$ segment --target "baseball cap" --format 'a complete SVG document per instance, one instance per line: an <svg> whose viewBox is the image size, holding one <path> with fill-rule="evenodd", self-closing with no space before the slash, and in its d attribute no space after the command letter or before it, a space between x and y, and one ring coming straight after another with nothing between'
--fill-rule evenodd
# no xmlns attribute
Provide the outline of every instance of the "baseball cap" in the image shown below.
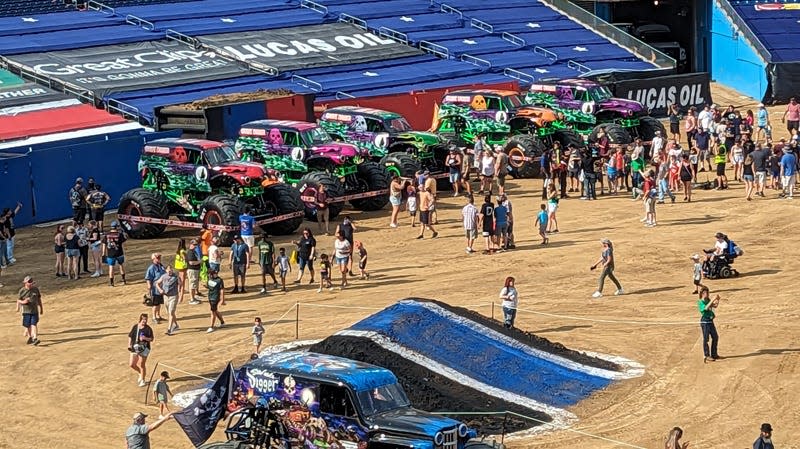
<svg viewBox="0 0 800 449"><path fill-rule="evenodd" d="M112 221L110 225L113 228L115 228L119 226L119 223L115 220L116 221Z"/></svg>
<svg viewBox="0 0 800 449"><path fill-rule="evenodd" d="M764 104L763 103L759 103L758 106L759 108L763 108L764 106Z"/></svg>
<svg viewBox="0 0 800 449"><path fill-rule="evenodd" d="M26 283L33 282L33 280L32 276L28 275L24 277L23 282Z"/></svg>
<svg viewBox="0 0 800 449"><path fill-rule="evenodd" d="M234 240L239 240L243 238L239 235L235 235Z"/></svg>
<svg viewBox="0 0 800 449"><path fill-rule="evenodd" d="M149 415L147 415L142 412L138 412L133 415L133 419L134 421L138 421L142 419L147 417Z"/></svg>
<svg viewBox="0 0 800 449"><path fill-rule="evenodd" d="M695 260L699 260L700 258L701 257L697 254L693 254L691 257L690 255L690 259Z"/></svg>
<svg viewBox="0 0 800 449"><path fill-rule="evenodd" d="M160 373L161 377L168 379L170 378L169 373L167 371L163 371Z"/></svg>
<svg viewBox="0 0 800 449"><path fill-rule="evenodd" d="M190 244L195 244L195 245L199 242L195 239L192 239L190 242Z"/></svg>
<svg viewBox="0 0 800 449"><path fill-rule="evenodd" d="M82 177L78 177L75 182L77 183L81 183L83 182L83 178Z"/></svg>

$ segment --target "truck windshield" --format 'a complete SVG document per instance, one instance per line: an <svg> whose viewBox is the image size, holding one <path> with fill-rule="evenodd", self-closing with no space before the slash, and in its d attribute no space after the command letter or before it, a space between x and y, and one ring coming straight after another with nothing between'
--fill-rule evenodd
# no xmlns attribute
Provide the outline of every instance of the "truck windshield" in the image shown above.
<svg viewBox="0 0 800 449"><path fill-rule="evenodd" d="M406 407L410 405L409 401L401 387L397 383L357 392L357 399L364 414L368 416L395 409Z"/></svg>
<svg viewBox="0 0 800 449"><path fill-rule="evenodd" d="M332 139L329 135L322 127L316 127L303 132L303 138L305 142L308 146L321 145L328 143L332 141Z"/></svg>
<svg viewBox="0 0 800 449"><path fill-rule="evenodd" d="M605 86L596 86L589 89L589 94L592 100L592 101L599 102L605 101L609 99L613 96L609 89Z"/></svg>
<svg viewBox="0 0 800 449"><path fill-rule="evenodd" d="M516 109L522 106L523 102L520 97L521 96L515 95L509 95L504 97L505 107L506 105L506 110L511 110Z"/></svg>
<svg viewBox="0 0 800 449"><path fill-rule="evenodd" d="M390 129L396 131L401 132L412 131L412 128L405 118L401 117L388 120L387 123L389 125Z"/></svg>
<svg viewBox="0 0 800 449"><path fill-rule="evenodd" d="M219 147L211 149L206 150L204 154L209 166L213 166L221 164L227 162L239 160L238 159L235 152L231 147L224 145Z"/></svg>

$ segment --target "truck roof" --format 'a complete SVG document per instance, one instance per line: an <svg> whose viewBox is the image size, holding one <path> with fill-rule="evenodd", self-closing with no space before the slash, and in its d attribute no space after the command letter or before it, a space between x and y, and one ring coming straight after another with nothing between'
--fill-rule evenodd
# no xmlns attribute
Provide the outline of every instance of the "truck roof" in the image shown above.
<svg viewBox="0 0 800 449"><path fill-rule="evenodd" d="M387 369L361 362L340 357L310 352L288 351L263 356L244 365L247 368L257 368L271 372L279 373L308 378L314 380L345 384L357 391L362 391L390 384L397 383L397 379L393 373Z"/></svg>
<svg viewBox="0 0 800 449"><path fill-rule="evenodd" d="M357 106L338 106L325 110L322 115L329 113L350 114L368 116L381 119L400 117L401 115L397 113L389 111L372 108L361 107Z"/></svg>
<svg viewBox="0 0 800 449"><path fill-rule="evenodd" d="M217 148L225 144L216 141L201 139L171 138L163 138L147 142L144 147L167 147L172 148L180 146L201 150L205 150Z"/></svg>
<svg viewBox="0 0 800 449"><path fill-rule="evenodd" d="M314 123L292 120L281 120L268 119L264 120L259 120L246 123L241 126L242 128L261 129L266 129L268 130L274 128L292 129L300 131L304 131L309 129L316 128L318 125Z"/></svg>

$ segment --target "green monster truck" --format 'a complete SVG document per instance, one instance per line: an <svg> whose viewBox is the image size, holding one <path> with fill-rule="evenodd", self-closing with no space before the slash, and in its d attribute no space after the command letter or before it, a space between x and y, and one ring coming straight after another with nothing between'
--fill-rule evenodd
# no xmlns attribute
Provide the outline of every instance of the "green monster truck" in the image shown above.
<svg viewBox="0 0 800 449"><path fill-rule="evenodd" d="M138 166L143 178L142 186L123 193L118 210L119 220L132 238L153 238L163 233L167 224L163 222L173 215L178 219L169 225L196 227L196 223L229 227L220 233L222 245L230 244L239 226L239 216L247 206L255 219L259 221L283 215L295 215L283 220L261 224L262 231L275 235L291 234L301 225L303 206L298 193L289 186L280 182L277 173L260 165L239 161L234 151L223 143L207 140L168 138L151 141L144 146ZM150 222L138 221L137 217L159 220Z"/></svg>
<svg viewBox="0 0 800 449"><path fill-rule="evenodd" d="M329 109L322 114L319 124L335 139L353 144L364 150L368 151L372 159L379 162L391 174L406 177L413 177L418 170L428 170L434 177L445 173L444 161L448 153L447 141L435 133L415 131L402 115L389 111L351 106L342 106Z"/></svg>

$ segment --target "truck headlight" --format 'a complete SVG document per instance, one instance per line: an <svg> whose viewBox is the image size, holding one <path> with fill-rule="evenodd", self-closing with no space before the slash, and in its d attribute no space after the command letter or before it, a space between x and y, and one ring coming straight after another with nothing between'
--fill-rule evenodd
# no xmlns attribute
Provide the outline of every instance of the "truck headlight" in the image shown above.
<svg viewBox="0 0 800 449"><path fill-rule="evenodd" d="M437 432L434 437L434 442L436 446L440 446L443 445L444 441L444 434L441 432Z"/></svg>
<svg viewBox="0 0 800 449"><path fill-rule="evenodd" d="M466 437L466 436L468 432L468 428L465 424L461 423L458 427L458 433L459 437L463 438Z"/></svg>

